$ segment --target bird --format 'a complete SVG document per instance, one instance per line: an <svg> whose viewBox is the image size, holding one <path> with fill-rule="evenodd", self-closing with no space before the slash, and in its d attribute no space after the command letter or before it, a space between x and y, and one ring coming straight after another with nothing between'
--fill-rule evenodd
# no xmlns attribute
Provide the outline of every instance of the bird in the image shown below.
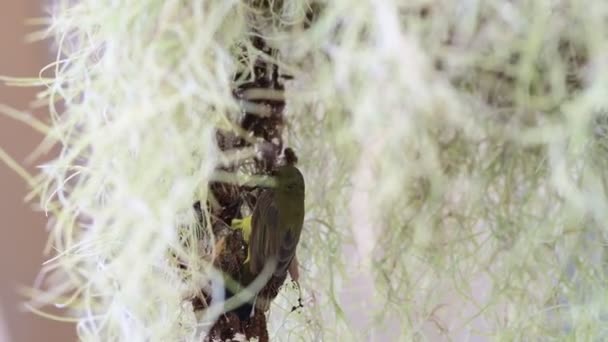
<svg viewBox="0 0 608 342"><path fill-rule="evenodd" d="M274 183L273 187L263 189L259 195L251 216L240 220L232 220L232 227L243 230L244 239L248 244L247 257L240 270L240 284L239 288L248 286L259 276L263 273L268 279L260 289L264 287L273 276L283 280L289 271L292 278L297 277L297 265L296 252L303 225L305 210L305 186L303 174L294 165L288 164L279 167L273 174ZM231 311L236 313L241 320L245 320L253 315L255 308L267 311L271 302L265 298L258 298L259 291L255 295L253 301L246 302ZM226 288L226 300L235 295L235 291Z"/></svg>

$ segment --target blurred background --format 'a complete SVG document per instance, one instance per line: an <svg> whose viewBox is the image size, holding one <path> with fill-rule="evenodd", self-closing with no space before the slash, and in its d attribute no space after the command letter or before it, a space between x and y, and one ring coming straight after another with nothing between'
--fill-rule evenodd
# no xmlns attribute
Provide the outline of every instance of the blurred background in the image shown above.
<svg viewBox="0 0 608 342"><path fill-rule="evenodd" d="M3 163L0 162L0 215L2 219L0 225L0 342L43 341L72 341L76 340L72 324L49 321L25 311L22 306L23 298L17 291L20 285L31 285L44 259L41 251L46 241L45 220L43 213L33 210L35 203L25 203L23 199L27 192L26 183ZM24 36L40 28L26 24L26 19L43 16L42 1L32 0L0 0L0 75L8 76L29 77L37 75L39 70L52 59L50 50L45 42L27 43ZM28 126L0 114L0 146L20 163L24 164L26 158L41 140L41 136ZM0 83L0 103L22 110L30 110L29 105L35 99L36 89L8 87ZM39 161L24 166L33 174ZM39 108L32 111L38 117L44 117L44 110Z"/></svg>

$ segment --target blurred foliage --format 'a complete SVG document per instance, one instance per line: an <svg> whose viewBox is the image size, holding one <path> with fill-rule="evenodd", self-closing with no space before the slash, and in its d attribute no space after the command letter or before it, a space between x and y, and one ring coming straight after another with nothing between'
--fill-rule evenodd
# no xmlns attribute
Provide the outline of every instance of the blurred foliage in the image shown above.
<svg viewBox="0 0 608 342"><path fill-rule="evenodd" d="M50 245L56 256L43 267L44 291L34 296L33 305L61 302L73 308L82 340L193 340L198 321L205 330L214 317L195 317L185 300L211 277L212 240L202 249L180 245L176 225L190 231L196 225L191 203L205 200L217 164L234 157L216 149L215 129L231 130L241 114L233 90L260 57L294 78L286 82L286 144L296 149L307 184L307 215L299 251L305 310L289 313L298 291L285 290L271 311L271 340L413 340L462 339L475 336L501 340L601 340L607 337L606 245L608 208L606 199L608 110L606 106L608 3L588 0L532 1L415 0L251 1L152 1L105 2L58 0L48 20L47 34L54 37L59 58L40 75L53 77L22 82L47 86L41 94L52 110L48 136L64 146L58 158L42 166L35 188L50 215ZM188 263L187 276L166 256L169 249ZM272 49L272 53L256 48L251 37L261 37Z"/></svg>

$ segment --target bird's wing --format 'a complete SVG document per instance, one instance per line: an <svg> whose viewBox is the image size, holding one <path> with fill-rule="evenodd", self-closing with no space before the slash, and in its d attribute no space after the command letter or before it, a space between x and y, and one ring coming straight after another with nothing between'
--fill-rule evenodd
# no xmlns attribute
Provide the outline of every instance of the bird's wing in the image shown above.
<svg viewBox="0 0 608 342"><path fill-rule="evenodd" d="M259 195L252 217L251 235L249 243L250 255L250 269L253 274L258 274L263 268L269 257L276 255L279 247L279 242L275 240L281 235L278 234L279 216L279 212L273 191L269 190L265 190Z"/></svg>
<svg viewBox="0 0 608 342"><path fill-rule="evenodd" d="M295 230L289 228L283 230L282 238L277 255L277 266L274 273L275 276L282 276L286 273L293 258L294 257L299 238L300 237L295 235Z"/></svg>

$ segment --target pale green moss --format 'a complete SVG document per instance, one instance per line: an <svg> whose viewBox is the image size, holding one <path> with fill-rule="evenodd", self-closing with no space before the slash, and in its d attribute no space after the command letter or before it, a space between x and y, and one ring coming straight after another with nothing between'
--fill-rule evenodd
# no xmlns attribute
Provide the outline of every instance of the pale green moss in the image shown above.
<svg viewBox="0 0 608 342"><path fill-rule="evenodd" d="M307 218L299 252L305 310L288 314L298 291L285 290L271 311L270 334L278 340L428 339L480 336L499 340L606 339L606 238L607 228L605 120L608 66L605 62L608 4L596 1L380 1L346 0L319 1L317 18L308 30L301 27L311 0L274 2L273 11L249 7L246 1L170 1L136 0L117 2L57 0L48 32L56 39L55 77L43 94L50 104L52 133L64 146L59 157L43 166L37 187L44 207L59 208L50 218L50 243L56 256L42 269L50 289L35 296L33 304L66 301L79 319L78 330L82 340L187 340L193 338L197 322L184 299L208 279L209 267L201 253L180 246L176 226L192 226L194 218L188 213L194 200L206 200L206 185L222 155L215 146L214 128L229 127L238 110L232 95L234 73L250 67L256 53L247 38L254 28L279 54L267 57L295 77L286 90L288 130L286 141L297 151L307 183ZM166 255L169 247L199 270L184 277ZM246 47L250 59L237 59L237 46Z"/></svg>

